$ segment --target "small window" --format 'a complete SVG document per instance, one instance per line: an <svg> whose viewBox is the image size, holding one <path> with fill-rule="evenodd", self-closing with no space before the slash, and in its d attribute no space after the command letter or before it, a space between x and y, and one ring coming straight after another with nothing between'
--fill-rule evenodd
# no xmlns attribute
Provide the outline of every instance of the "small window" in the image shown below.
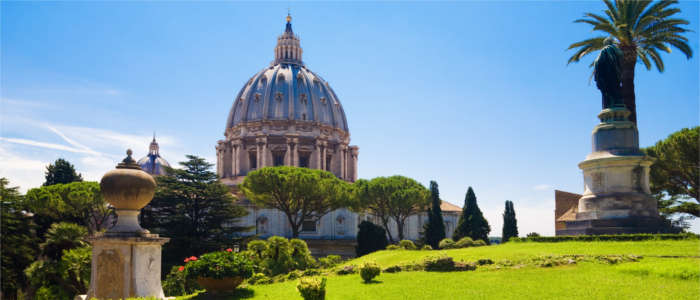
<svg viewBox="0 0 700 300"><path fill-rule="evenodd" d="M310 154L311 153L300 153L299 162L299 167L309 168Z"/></svg>
<svg viewBox="0 0 700 300"><path fill-rule="evenodd" d="M257 156L255 152L250 152L249 155L249 167L252 171L253 170L257 168Z"/></svg>
<svg viewBox="0 0 700 300"><path fill-rule="evenodd" d="M326 104L326 98L325 97L321 97L320 100L322 104Z"/></svg>
<svg viewBox="0 0 700 300"><path fill-rule="evenodd" d="M274 153L273 156L273 162L274 166L283 166L284 164L284 153Z"/></svg>
<svg viewBox="0 0 700 300"><path fill-rule="evenodd" d="M331 169L332 156L327 156L326 159L326 171L330 171Z"/></svg>
<svg viewBox="0 0 700 300"><path fill-rule="evenodd" d="M307 219L302 222L302 232L316 232L317 228L316 227L316 222L313 220L311 220Z"/></svg>
<svg viewBox="0 0 700 300"><path fill-rule="evenodd" d="M306 113L302 113L302 120L306 120Z"/></svg>

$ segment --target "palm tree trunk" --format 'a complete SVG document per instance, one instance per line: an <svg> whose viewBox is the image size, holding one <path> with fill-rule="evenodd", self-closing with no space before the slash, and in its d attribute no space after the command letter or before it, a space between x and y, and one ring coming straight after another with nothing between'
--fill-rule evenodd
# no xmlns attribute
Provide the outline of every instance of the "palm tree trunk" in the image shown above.
<svg viewBox="0 0 700 300"><path fill-rule="evenodd" d="M629 120L637 124L635 91L634 84L634 76L637 57L636 46L632 45L633 46L622 46L620 47L623 53L621 88L621 95L624 100L624 103L627 109L631 112Z"/></svg>

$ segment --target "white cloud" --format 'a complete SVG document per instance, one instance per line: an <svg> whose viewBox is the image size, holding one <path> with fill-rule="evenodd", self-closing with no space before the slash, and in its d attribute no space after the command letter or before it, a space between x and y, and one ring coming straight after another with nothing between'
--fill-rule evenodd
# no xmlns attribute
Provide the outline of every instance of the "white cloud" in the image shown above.
<svg viewBox="0 0 700 300"><path fill-rule="evenodd" d="M26 158L15 154L11 152L0 143L0 177L5 177L9 179L11 186L19 186L22 192L26 192L29 188L39 186L43 183L45 167L49 164L47 161Z"/></svg>
<svg viewBox="0 0 700 300"><path fill-rule="evenodd" d="M545 184L540 184L538 185L534 185L532 189L536 191L544 191L551 190L553 187L551 185Z"/></svg>
<svg viewBox="0 0 700 300"><path fill-rule="evenodd" d="M88 149L80 149L58 144L42 142L33 140L16 138L10 138L0 137L0 141L31 146L50 149L79 153L93 154L97 154L97 153Z"/></svg>

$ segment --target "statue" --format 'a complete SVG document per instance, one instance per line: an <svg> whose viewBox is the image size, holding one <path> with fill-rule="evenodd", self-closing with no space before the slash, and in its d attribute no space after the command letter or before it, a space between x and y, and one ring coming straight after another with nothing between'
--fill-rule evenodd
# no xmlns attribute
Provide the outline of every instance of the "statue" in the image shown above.
<svg viewBox="0 0 700 300"><path fill-rule="evenodd" d="M602 105L603 109L618 107L625 107L621 95L621 65L622 51L616 46L615 46L612 38L606 38L604 42L604 47L594 62L594 76L597 87L601 92L602 96Z"/></svg>

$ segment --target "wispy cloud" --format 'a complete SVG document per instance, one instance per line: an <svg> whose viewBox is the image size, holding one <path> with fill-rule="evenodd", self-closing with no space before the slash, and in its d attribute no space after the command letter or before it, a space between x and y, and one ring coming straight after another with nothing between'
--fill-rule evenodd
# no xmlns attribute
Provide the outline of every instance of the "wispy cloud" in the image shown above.
<svg viewBox="0 0 700 300"><path fill-rule="evenodd" d="M551 185L545 184L540 184L532 187L533 190L538 191L545 191L549 190L553 188Z"/></svg>
<svg viewBox="0 0 700 300"><path fill-rule="evenodd" d="M76 148L63 145L59 144L43 142L33 140L17 138L10 138L0 137L0 141L31 146L49 149L65 151L79 153L91 154L95 155L99 153L89 150Z"/></svg>

